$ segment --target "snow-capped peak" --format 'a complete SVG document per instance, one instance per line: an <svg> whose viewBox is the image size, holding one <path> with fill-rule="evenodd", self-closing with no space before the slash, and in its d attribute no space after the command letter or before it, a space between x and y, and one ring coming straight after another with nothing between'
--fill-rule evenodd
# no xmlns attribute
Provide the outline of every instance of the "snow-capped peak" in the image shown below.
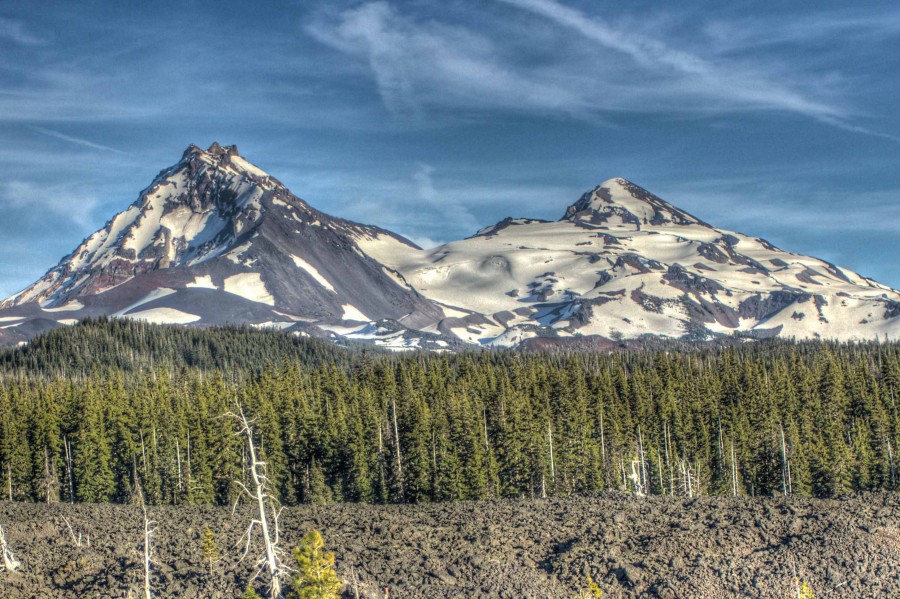
<svg viewBox="0 0 900 599"><path fill-rule="evenodd" d="M425 251L385 230L340 219L317 211L240 155L236 147L215 143L205 150L192 144L178 163L160 173L138 198L33 285L0 304L0 335L0 343L27 339L47 325L103 314L198 326L242 322L311 334L343 336L386 344L428 338L436 343L470 343L491 346L566 344L565 338L608 340L654 336L701 338L727 336L868 339L900 335L900 293L822 260L783 251L761 239L712 227L624 178L609 179L583 195L558 222L510 217L468 238Z"/></svg>
<svg viewBox="0 0 900 599"><path fill-rule="evenodd" d="M584 195L568 208L562 220L600 225L607 224L632 225L639 228L643 225L687 225L706 224L695 217L672 205L639 186L624 178L613 178L605 181Z"/></svg>
<svg viewBox="0 0 900 599"><path fill-rule="evenodd" d="M393 320L405 324L433 323L442 315L439 309L408 286L401 276L365 254L357 243L362 240L372 241L388 252L415 248L410 242L380 229L332 217L312 208L264 171L242 158L235 147L214 143L207 150L191 144L177 163L159 173L138 198L27 289L0 303L0 309L24 312L43 318L49 313L66 312L66 320L101 314L185 324L209 324L236 322L303 328L313 322L341 329L343 321Z"/></svg>
<svg viewBox="0 0 900 599"><path fill-rule="evenodd" d="M299 206L303 203L291 195L278 181L240 156L235 145L226 146L214 142L206 151L191 143L178 163L162 171L129 208L115 216L106 226L92 235L37 283L5 302L18 304L33 301L52 306L84 294L95 294L116 286L141 273L194 263L216 255L254 229L266 210L263 199L275 196L289 198L293 205Z"/></svg>
<svg viewBox="0 0 900 599"><path fill-rule="evenodd" d="M193 166L194 171L205 165L224 170L228 173L241 175L255 180L268 186L280 186L281 184L262 169L251 163L241 156L236 145L221 145L217 142L213 142L208 149L204 150L194 144L190 144L183 154L181 161L170 170L178 170L187 166Z"/></svg>

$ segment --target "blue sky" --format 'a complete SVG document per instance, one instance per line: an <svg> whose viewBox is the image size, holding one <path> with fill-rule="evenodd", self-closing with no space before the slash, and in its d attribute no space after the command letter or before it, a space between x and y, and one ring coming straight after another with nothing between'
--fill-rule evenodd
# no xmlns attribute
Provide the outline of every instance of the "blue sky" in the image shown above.
<svg viewBox="0 0 900 599"><path fill-rule="evenodd" d="M678 2L543 0L316 2L40 2L13 0L0 5L0 293L3 297L32 282L116 212L128 206L160 170L177 161L187 144L236 143L242 154L287 184L293 192L328 213L393 229L425 245L455 239L510 215L556 219L585 190L610 177L624 176L715 225L765 237L785 249L825 258L900 288L900 9L890 3Z"/></svg>

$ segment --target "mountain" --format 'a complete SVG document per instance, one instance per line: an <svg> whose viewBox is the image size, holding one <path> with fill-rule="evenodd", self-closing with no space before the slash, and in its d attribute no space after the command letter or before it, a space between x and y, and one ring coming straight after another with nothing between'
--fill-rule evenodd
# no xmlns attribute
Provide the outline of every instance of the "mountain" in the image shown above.
<svg viewBox="0 0 900 599"><path fill-rule="evenodd" d="M329 334L318 326L363 324L372 321L390 322L391 334L428 325L441 317L441 311L410 287L399 273L363 254L356 240L377 240L382 245L416 252L418 248L408 240L378 228L354 223L319 212L289 192L281 183L242 158L235 147L213 144L207 151L191 145L177 164L161 172L132 205L109 221L33 285L0 303L0 317L5 321L6 331L24 339L49 327L70 323L87 316L111 315L163 323L207 325L230 323L246 323L290 329L318 335Z"/></svg>
<svg viewBox="0 0 900 599"><path fill-rule="evenodd" d="M608 179L569 207L560 221L552 222L509 218L472 236L431 250L388 254L362 244L367 253L398 270L420 293L458 311L437 325L439 330L470 342L494 345L517 345L528 339L596 336L608 339L633 338L645 335L698 338L737 333L756 338L780 335L801 338L871 339L900 334L900 292L824 261L780 250L764 240L714 227L624 179Z"/></svg>
<svg viewBox="0 0 900 599"><path fill-rule="evenodd" d="M0 303L0 342L24 341L41 331L89 316L105 315L197 326L232 323L281 328L301 334L357 339L392 348L451 349L465 344L492 347L537 346L578 342L599 344L645 336L698 339L720 336L871 339L900 336L900 292L825 261L780 250L762 239L713 227L625 179L609 179L571 204L558 222L510 217L467 238L426 251L392 232L322 214L288 191L281 183L240 156L235 146L212 145L207 151L191 145L177 164L163 171L129 208L117 215L33 285Z"/></svg>

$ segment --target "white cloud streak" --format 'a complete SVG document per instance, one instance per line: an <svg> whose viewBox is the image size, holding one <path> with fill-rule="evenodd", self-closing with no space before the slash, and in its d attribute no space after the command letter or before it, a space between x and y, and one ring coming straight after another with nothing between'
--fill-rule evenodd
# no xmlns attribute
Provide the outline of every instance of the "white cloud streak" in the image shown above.
<svg viewBox="0 0 900 599"><path fill-rule="evenodd" d="M124 151L108 146L92 142L88 140L77 137L64 134L58 131L37 126L31 126L30 129L42 134L80 146L92 149L119 154L127 154Z"/></svg>
<svg viewBox="0 0 900 599"><path fill-rule="evenodd" d="M559 83L551 76L537 76L533 73L519 72L498 56L501 51L491 38L465 28L431 21L422 23L401 15L387 2L372 2L339 14L336 18L321 17L307 26L307 31L322 43L368 63L384 104L395 116L415 119L421 117L424 107L483 108L587 113L591 107L580 94Z"/></svg>
<svg viewBox="0 0 900 599"><path fill-rule="evenodd" d="M399 11L386 1L370 2L348 10L318 15L305 29L319 41L367 65L384 104L396 117L416 120L444 108L455 116L507 111L606 122L620 114L699 115L768 111L798 114L847 131L897 140L895 136L851 122L855 111L847 106L833 72L823 73L748 52L722 51L712 38L725 29L721 25L705 30L702 23L689 44L684 33L678 36L646 31L573 8L555 0L496 0L498 4L532 15L535 19L464 19L464 24L421 18ZM815 24L809 24L807 35L813 35ZM707 39L698 48L696 38Z"/></svg>
<svg viewBox="0 0 900 599"><path fill-rule="evenodd" d="M607 48L626 55L642 68L655 73L662 78L673 75L683 76L698 94L732 102L737 106L770 108L796 112L817 118L836 119L842 112L831 105L813 100L762 74L734 64L716 64L699 56L672 47L661 41L633 32L619 31L599 17L588 17L583 13L553 0L498 0L543 17Z"/></svg>

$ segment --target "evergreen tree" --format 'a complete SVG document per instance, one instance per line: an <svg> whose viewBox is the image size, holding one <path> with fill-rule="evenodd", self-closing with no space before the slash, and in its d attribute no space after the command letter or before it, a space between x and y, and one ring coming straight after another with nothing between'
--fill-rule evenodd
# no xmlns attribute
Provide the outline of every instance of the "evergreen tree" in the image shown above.
<svg viewBox="0 0 900 599"><path fill-rule="evenodd" d="M334 553L324 551L324 542L319 531L312 530L303 537L300 545L294 549L293 553L296 564L296 574L292 579L292 599L339 599L342 585L334 568L335 558Z"/></svg>

